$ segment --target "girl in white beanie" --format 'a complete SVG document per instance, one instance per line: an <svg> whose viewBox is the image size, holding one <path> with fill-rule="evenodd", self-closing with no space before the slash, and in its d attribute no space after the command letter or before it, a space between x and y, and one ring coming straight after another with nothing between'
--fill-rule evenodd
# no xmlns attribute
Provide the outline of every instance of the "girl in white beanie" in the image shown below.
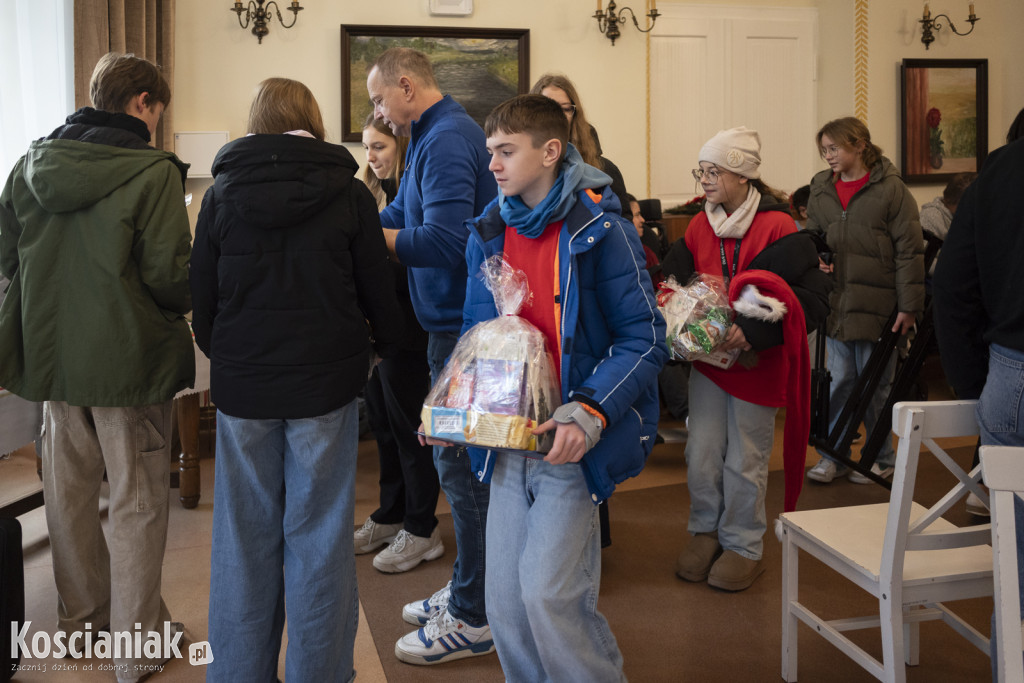
<svg viewBox="0 0 1024 683"><path fill-rule="evenodd" d="M784 196L779 196L760 180L760 138L756 131L741 127L718 132L700 150L699 167L692 172L707 196L704 212L693 217L683 238L675 243L663 263L663 272L684 284L696 272L725 278L737 315L722 348L743 350L740 360L728 369L696 361L690 376L689 434L685 452L691 501L688 530L693 535L678 559L677 574L687 581L705 581L717 588L733 591L746 590L763 570L761 559L766 522L765 497L777 408L788 407L784 454L786 465L786 508L793 509L802 479L809 425L809 363L806 336L807 320L816 326L827 313L828 277L818 269L817 249L810 237L798 232Z"/></svg>

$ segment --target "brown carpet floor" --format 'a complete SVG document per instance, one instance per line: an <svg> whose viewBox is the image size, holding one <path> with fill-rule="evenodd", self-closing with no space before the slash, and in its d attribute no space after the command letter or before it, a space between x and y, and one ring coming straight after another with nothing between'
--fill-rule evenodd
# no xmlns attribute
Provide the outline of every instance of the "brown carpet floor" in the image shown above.
<svg viewBox="0 0 1024 683"><path fill-rule="evenodd" d="M608 619L622 649L627 677L634 682L685 681L719 682L780 680L781 618L781 546L770 529L765 538L765 572L746 592L730 593L676 579L673 568L685 534L688 493L685 485L671 485L617 493L610 502L613 545L603 551L603 576L599 608ZM416 667L399 662L393 655L392 644L411 627L401 620L402 604L427 597L449 579L455 548L450 515L443 515L440 524L447 555L403 575L383 575L372 567L372 554L357 558L360 597L389 682L503 681L498 658L493 654L430 667ZM928 622L921 626L921 665L908 668L908 682L990 681L990 660L942 623ZM801 601L830 618L868 615L877 610L877 602L821 564L801 554ZM801 623L799 641L800 681L869 681L876 680ZM843 478L826 487L807 482L800 500L800 510L886 501L889 493L879 486L854 485ZM917 501L931 505L953 482L937 473L941 466L933 461L919 473ZM989 599L957 602L951 606L987 635L993 602ZM774 520L782 510L782 472L772 472L769 481L767 507L769 520ZM875 657L881 653L878 629L855 633L854 640ZM966 447L952 450L961 465L968 466L973 449ZM958 524L969 522L963 510L949 517Z"/></svg>

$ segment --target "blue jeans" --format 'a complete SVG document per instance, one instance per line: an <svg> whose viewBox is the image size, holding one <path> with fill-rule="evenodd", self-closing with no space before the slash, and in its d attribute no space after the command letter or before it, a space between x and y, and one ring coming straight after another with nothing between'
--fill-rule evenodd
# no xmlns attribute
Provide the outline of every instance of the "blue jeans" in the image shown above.
<svg viewBox="0 0 1024 683"><path fill-rule="evenodd" d="M834 428L839 416L847 402L875 347L877 342L863 340L842 342L827 336L826 340L827 358L827 368L831 376L829 415L829 431ZM896 354L894 350L884 370L878 386L865 412L863 420L867 438L873 430L890 392L895 374ZM892 437L890 433L884 441L875 461L880 467L891 467L895 461L895 454L892 443ZM821 456L827 457L825 453L818 452Z"/></svg>
<svg viewBox="0 0 1024 683"><path fill-rule="evenodd" d="M772 449L777 408L762 406L741 400L726 392L696 369L690 375L690 405L689 434L685 450L687 465L687 483L691 498L688 531L693 534L717 531L721 546L754 561L762 558L763 538L767 527L765 501L769 461Z"/></svg>
<svg viewBox="0 0 1024 683"><path fill-rule="evenodd" d="M218 411L211 568L209 638L214 658L207 671L207 681L273 682L277 679L278 658L287 608L288 642L285 678L290 681L349 681L353 679L353 649L358 617L358 603L352 534L358 424L356 401L320 417L293 420L233 418Z"/></svg>
<svg viewBox="0 0 1024 683"><path fill-rule="evenodd" d="M977 406L977 411L982 445L1024 446L1024 352L1018 351L997 345L991 344L989 348L989 369L986 382ZM1017 531L1017 562L1022 614L1024 616L1024 504L1019 497L1014 497L1015 523ZM992 638L991 645L993 680L996 680L996 639ZM992 622L994 634L994 613Z"/></svg>
<svg viewBox="0 0 1024 683"><path fill-rule="evenodd" d="M491 481L492 511L488 531L488 567L486 588L492 634L507 682L575 681L602 682L623 681L623 659L605 618L597 610L601 570L600 541L597 507L593 504L580 465L551 465L540 460L499 454Z"/></svg>
<svg viewBox="0 0 1024 683"><path fill-rule="evenodd" d="M487 624L484 581L485 573L485 537L490 493L488 485L481 483L472 471L469 456L463 447L434 447L434 460L441 486L451 509L457 548L457 556L454 564L448 612L475 628ZM430 332L428 344L428 358L432 382L436 382L458 340L458 334Z"/></svg>

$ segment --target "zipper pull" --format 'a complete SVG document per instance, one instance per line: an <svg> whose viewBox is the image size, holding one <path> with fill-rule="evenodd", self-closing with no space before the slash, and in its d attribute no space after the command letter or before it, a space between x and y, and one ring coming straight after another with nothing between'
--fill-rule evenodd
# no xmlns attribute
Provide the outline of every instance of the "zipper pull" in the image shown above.
<svg viewBox="0 0 1024 683"><path fill-rule="evenodd" d="M843 210L842 214L841 215L841 220L845 221L847 216L847 210Z"/></svg>

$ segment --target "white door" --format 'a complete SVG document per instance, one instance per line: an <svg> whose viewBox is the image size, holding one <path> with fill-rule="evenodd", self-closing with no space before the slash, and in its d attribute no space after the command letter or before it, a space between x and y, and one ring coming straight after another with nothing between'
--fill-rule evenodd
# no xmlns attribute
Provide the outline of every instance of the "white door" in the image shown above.
<svg viewBox="0 0 1024 683"><path fill-rule="evenodd" d="M668 209L701 193L690 175L703 143L719 130L742 125L758 130L762 141L762 178L770 185L788 193L809 182L818 164L813 138L818 126L816 111L816 9L771 9L734 7L684 6L664 3L658 8L664 12L651 35L651 172L652 194Z"/></svg>

